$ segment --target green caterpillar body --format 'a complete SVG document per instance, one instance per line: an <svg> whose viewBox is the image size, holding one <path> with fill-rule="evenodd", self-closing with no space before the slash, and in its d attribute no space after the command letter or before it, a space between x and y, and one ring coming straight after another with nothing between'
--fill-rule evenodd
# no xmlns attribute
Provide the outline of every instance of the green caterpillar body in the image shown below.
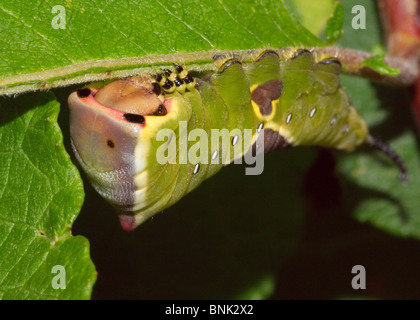
<svg viewBox="0 0 420 320"><path fill-rule="evenodd" d="M204 180L218 172L225 164L241 158L255 146L260 132L264 133L264 152L291 146L308 145L329 147L347 151L352 151L363 143L371 143L375 140L369 135L366 124L351 105L348 96L340 86L339 76L341 71L340 61L333 57L316 55L305 49L284 48L279 50L253 51L253 63L241 63L240 58L234 55L213 57L217 72L194 78L177 63L173 71L165 69L163 74L153 75L145 74L133 78L118 80L98 89L93 87L78 90L69 96L72 144L77 158L97 191L107 200L117 208L122 226L125 230L132 230L153 215L172 205L195 188ZM198 134L188 136L194 129L214 142L207 149L201 149L195 161L186 161L185 155L198 154L193 152L197 147ZM219 137L214 139L214 129L228 129L230 146L239 145L243 148L223 149ZM159 163L157 156L161 150L167 152L171 144L176 147L176 152L169 156L167 163ZM163 129L174 133L162 141L159 136ZM247 139L243 133L247 128L252 132ZM190 138L186 141L179 138L185 134Z"/></svg>

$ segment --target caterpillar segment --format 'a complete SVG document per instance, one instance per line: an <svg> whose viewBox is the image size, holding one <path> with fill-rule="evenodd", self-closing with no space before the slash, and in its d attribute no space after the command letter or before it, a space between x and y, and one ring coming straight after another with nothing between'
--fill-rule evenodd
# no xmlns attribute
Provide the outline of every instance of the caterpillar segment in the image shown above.
<svg viewBox="0 0 420 320"><path fill-rule="evenodd" d="M407 178L405 167L398 155L382 142L369 134L366 124L351 104L347 95L340 85L341 64L337 58L325 56L315 57L310 51L303 49L284 48L279 50L255 50L250 52L253 62L244 64L238 55L220 55L213 57L217 72L203 78L193 78L183 66L174 63L174 70L162 69L161 73L153 75L147 74L114 81L99 89L92 86L78 90L69 96L71 142L76 157L95 189L116 208L123 230L131 231L152 216L179 201L182 197L196 188L201 182L215 174L225 165L243 157L249 150L254 150L260 133L264 132L264 152L301 145L327 147L347 151L351 151L366 143L388 154L401 169L403 181ZM252 133L247 136L243 133L248 130Z"/></svg>

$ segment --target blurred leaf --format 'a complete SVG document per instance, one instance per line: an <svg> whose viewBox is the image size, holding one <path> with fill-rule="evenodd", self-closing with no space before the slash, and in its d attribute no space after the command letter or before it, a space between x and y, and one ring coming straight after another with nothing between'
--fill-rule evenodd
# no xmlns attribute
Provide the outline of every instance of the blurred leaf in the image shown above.
<svg viewBox="0 0 420 320"><path fill-rule="evenodd" d="M332 15L328 20L327 22L326 37L327 44L332 45L336 43L339 39L342 33L343 24L344 20L344 11L343 6L338 0L335 4L334 10Z"/></svg>
<svg viewBox="0 0 420 320"><path fill-rule="evenodd" d="M315 1L301 0L285 0L288 6L296 17L300 24L301 24L306 28L311 31L314 35L319 36L325 31L327 19L331 16L331 12L333 11L335 0L319 0Z"/></svg>
<svg viewBox="0 0 420 320"><path fill-rule="evenodd" d="M129 70L135 68L149 68L156 58L152 56L165 54L169 55L163 63L170 66L173 61L171 54L180 53L202 52L219 49L234 50L270 47L277 48L287 46L311 46L322 45L321 41L304 28L289 15L283 0L277 1L265 1L249 0L243 1L225 0L204 2L196 0L181 1L153 0L134 1L110 0L69 1L55 13L51 13L55 4L42 0L38 0L28 5L22 1L5 0L0 5L0 33L9 35L3 38L0 48L0 92L8 93L85 81L91 82L97 78L116 77L111 71ZM193 59L179 58L183 62L212 64L212 54L204 60L200 58ZM53 22L62 24L63 28L53 29ZM129 58L151 56L146 60L136 59L126 60Z"/></svg>

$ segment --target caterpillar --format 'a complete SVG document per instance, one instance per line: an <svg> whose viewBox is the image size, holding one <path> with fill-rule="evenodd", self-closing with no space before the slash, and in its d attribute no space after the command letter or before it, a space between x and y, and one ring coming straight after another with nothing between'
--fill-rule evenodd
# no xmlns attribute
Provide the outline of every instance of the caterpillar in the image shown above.
<svg viewBox="0 0 420 320"><path fill-rule="evenodd" d="M384 143L370 134L366 124L351 104L348 96L340 85L341 62L334 56L320 55L306 49L292 48L283 48L278 50L251 50L252 63L245 63L235 54L217 55L213 58L217 71L193 77L181 64L174 63L174 70L164 69L156 74L146 73L129 78L116 80L102 87L88 86L72 93L69 97L71 143L75 156L96 190L117 209L121 225L124 230L131 231L155 214L172 205L194 189L204 180L215 174L226 164L241 158L250 153L257 154L259 140L264 152L296 146L321 146L350 152L365 143L386 153L400 168L402 181L407 181L407 171L400 157ZM207 148L196 148L196 139L201 134L216 142ZM229 131L228 150L223 149L224 144L214 133L214 129ZM180 141L179 137L196 129L200 130L195 139ZM185 150L200 151L193 161L185 161ZM162 148L167 161L161 163L157 157ZM165 130L172 132L163 139L158 136ZM246 139L244 130L251 130ZM243 148L233 148L237 145Z"/></svg>

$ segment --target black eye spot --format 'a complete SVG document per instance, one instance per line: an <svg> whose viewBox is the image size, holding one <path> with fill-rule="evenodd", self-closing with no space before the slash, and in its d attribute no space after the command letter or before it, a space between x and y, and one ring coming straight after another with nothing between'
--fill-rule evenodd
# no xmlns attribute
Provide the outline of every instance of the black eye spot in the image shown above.
<svg viewBox="0 0 420 320"><path fill-rule="evenodd" d="M108 139L107 144L110 148L114 148L115 146L116 145L112 142L114 141L109 140Z"/></svg>
<svg viewBox="0 0 420 320"><path fill-rule="evenodd" d="M157 110L153 115L156 116L163 116L167 114L167 111L164 105L160 105Z"/></svg>
<svg viewBox="0 0 420 320"><path fill-rule="evenodd" d="M82 98L87 97L91 94L91 90L88 88L83 88L85 89L81 89L77 90L77 94L79 98Z"/></svg>
<svg viewBox="0 0 420 320"><path fill-rule="evenodd" d="M125 119L130 122L143 124L145 123L145 119L144 116L130 113L125 113L124 116Z"/></svg>

